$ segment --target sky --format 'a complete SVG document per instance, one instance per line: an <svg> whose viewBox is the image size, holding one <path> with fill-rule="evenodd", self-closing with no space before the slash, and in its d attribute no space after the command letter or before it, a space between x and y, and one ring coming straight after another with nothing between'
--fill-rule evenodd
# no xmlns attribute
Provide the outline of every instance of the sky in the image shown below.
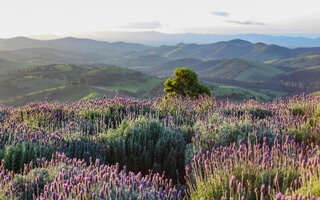
<svg viewBox="0 0 320 200"><path fill-rule="evenodd" d="M80 0L0 0L0 37L9 37L35 35L50 34L64 36L80 33L100 31L157 31L167 33L177 33L190 32L197 33L230 34L252 33L285 35L288 34L301 36L316 35L320 34L320 0L314 0L197 0Z"/></svg>

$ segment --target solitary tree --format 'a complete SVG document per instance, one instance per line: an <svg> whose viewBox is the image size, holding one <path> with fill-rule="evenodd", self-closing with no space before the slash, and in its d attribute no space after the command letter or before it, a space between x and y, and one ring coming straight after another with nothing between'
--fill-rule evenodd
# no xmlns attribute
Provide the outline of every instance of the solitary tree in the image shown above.
<svg viewBox="0 0 320 200"><path fill-rule="evenodd" d="M192 70L187 68L176 68L174 72L176 78L172 79L173 78L168 78L164 84L165 86L164 91L169 94L166 95L178 95L194 97L199 97L199 95L201 95L205 94L209 95L211 94L210 89L206 86L200 84L198 78L197 74Z"/></svg>

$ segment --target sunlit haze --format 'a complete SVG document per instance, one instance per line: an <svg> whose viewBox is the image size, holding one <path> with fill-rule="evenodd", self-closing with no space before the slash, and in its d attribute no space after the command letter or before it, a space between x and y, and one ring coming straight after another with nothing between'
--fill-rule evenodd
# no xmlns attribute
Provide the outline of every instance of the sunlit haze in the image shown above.
<svg viewBox="0 0 320 200"><path fill-rule="evenodd" d="M58 0L53 1L43 0L30 0L26 1L10 0L1 0L0 13L0 37L11 37L23 35L27 36L32 35L51 34L65 36L80 33L100 31L157 31L167 33L180 33L184 32L205 33L224 34L247 33L280 34L292 34L301 36L320 33L320 5L319 0L307 0L303 1L297 0L227 0L223 1L211 0L199 0L195 1L175 0L164 0L160 1L148 0L125 1L125 0L110 1L102 0Z"/></svg>

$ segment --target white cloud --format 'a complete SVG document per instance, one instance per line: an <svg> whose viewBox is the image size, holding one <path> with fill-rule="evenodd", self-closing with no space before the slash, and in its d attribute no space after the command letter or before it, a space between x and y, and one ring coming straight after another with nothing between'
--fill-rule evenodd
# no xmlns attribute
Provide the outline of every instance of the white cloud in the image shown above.
<svg viewBox="0 0 320 200"><path fill-rule="evenodd" d="M213 11L212 14L217 16L226 17L231 15L227 12L221 11Z"/></svg>
<svg viewBox="0 0 320 200"><path fill-rule="evenodd" d="M76 33L99 31L114 31L152 29L162 32L166 32L175 33L187 30L209 27L205 32L215 33L217 29L226 31L232 29L232 33L245 32L252 32L254 28L261 29L265 32L278 33L274 31L281 29L281 32L294 33L297 31L307 33L320 33L318 24L319 18L313 16L301 22L298 19L315 13L320 13L319 0L309 0L305 1L295 0L270 0L266 1L248 0L192 0L188 1L182 0L137 0L133 1L127 0L32 0L25 1L19 0L0 0L0 37L11 37L21 35L34 35L45 34L68 35ZM285 22L289 19L296 19L293 23ZM281 22L281 26L275 26L276 22ZM225 19L232 20L226 23ZM284 9L290 5L290 9Z"/></svg>

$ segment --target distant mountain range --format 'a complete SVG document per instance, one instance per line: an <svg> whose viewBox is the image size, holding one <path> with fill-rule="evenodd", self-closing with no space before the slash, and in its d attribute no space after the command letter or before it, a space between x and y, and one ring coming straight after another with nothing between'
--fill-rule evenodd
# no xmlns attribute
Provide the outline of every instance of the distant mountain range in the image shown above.
<svg viewBox="0 0 320 200"><path fill-rule="evenodd" d="M316 47L320 46L320 36L312 35L316 38L297 37L291 36L281 36L262 34L237 34L233 35L213 34L182 33L176 34L169 34L152 31L147 31L145 32L93 32L75 35L75 37L89 38L104 41L119 41L132 42L139 43L152 46L154 45L158 46L165 45L174 45L181 42L184 43L190 43L205 44L236 39L240 39L249 41L253 43L261 42L268 44L274 44L291 48L302 47Z"/></svg>
<svg viewBox="0 0 320 200"><path fill-rule="evenodd" d="M169 46L165 45L158 47L153 48L138 52L139 55L155 55L173 59L184 58L191 58L209 60L213 59L232 58L238 58L256 60L261 61L265 61L279 59L285 59L295 57L301 55L305 55L320 54L320 47L308 48L298 48L292 49L275 45L269 45L262 43L251 43L244 40L237 39L235 40L225 41L209 44L187 44L181 43L174 45Z"/></svg>
<svg viewBox="0 0 320 200"><path fill-rule="evenodd" d="M120 42L112 42L98 41L90 39L80 38L67 37L58 39L48 40L42 40L32 39L25 37L16 37L14 38L4 39L0 39L0 50L12 50L28 48L38 48L43 47L41 48L61 49L67 51L79 51L86 52L95 51L95 52L99 50L105 52L124 52L142 50L148 48L144 45L132 43Z"/></svg>
<svg viewBox="0 0 320 200"><path fill-rule="evenodd" d="M105 42L88 39L72 38L71 37L51 40L38 40L22 37L7 39L0 39L0 58L9 62L21 63L21 65L47 64L58 63L64 64L105 63L131 65L126 61L135 60L135 65L152 62L157 63L174 59L187 58L192 58L206 60L229 58L238 58L265 61L279 59L286 59L303 55L307 55L320 54L320 47L306 48L298 48L292 49L276 45L269 45L262 43L253 43L243 40L238 39L208 44L189 44L181 43L174 45L163 45L159 47L152 47L134 43L118 42Z"/></svg>
<svg viewBox="0 0 320 200"><path fill-rule="evenodd" d="M240 39L204 44L192 44L180 43L172 45L148 46L135 43L119 42L108 42L70 37L50 40L39 40L22 37L7 39L0 39L0 93L4 95L0 96L0 102L12 105L21 105L25 102L46 96L57 96L59 100L66 98L73 100L77 100L85 98L91 98L105 94L114 95L119 91L122 95L141 98L152 97L162 92L164 82L167 77L172 76L175 68L180 67L186 67L192 69L198 74L200 81L209 86L217 97L226 97L238 100L245 98L257 98L263 100L269 100L275 97L297 94L304 92L309 93L320 91L320 47L309 47L289 48L273 44L255 43ZM110 66L119 66L120 68L110 68Z"/></svg>
<svg viewBox="0 0 320 200"><path fill-rule="evenodd" d="M108 61L118 57L126 56L144 50L149 49L150 47L138 44L121 42L112 42L114 43L98 41L89 39L71 38L72 37L50 40L37 40L24 37L15 37L17 38L5 39L0 39L0 66L5 66L0 68L0 72L12 69L30 66L54 64L73 64L96 63L108 63Z"/></svg>

